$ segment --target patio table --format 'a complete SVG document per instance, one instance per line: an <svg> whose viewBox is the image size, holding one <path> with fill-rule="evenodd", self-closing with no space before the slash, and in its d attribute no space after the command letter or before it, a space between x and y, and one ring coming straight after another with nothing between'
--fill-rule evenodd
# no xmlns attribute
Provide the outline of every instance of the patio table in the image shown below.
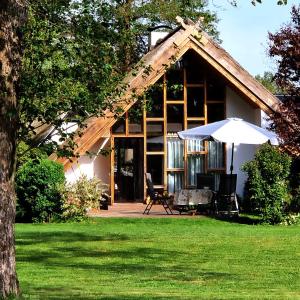
<svg viewBox="0 0 300 300"><path fill-rule="evenodd" d="M194 214L195 214L198 208L202 205L208 205L211 203L213 196L213 191L208 189L183 189L174 193L174 199L173 203L174 209L178 210L180 214L184 211L188 211L193 213Z"/></svg>

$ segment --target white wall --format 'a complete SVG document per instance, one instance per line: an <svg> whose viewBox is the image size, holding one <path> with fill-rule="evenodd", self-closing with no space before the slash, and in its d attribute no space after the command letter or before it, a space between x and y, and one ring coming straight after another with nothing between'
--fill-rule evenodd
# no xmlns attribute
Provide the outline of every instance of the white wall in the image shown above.
<svg viewBox="0 0 300 300"><path fill-rule="evenodd" d="M241 118L246 121L254 124L261 127L261 110L252 106L248 103L240 96L234 91L227 86L226 93L226 118L233 117ZM237 194L243 195L244 184L247 178L246 174L240 170L240 168L244 162L248 161L253 159L255 153L258 146L254 145L249 145L241 144L239 145L235 145L234 149L233 172L237 174ZM227 145L227 173L231 172L230 171L231 157L231 152L232 148L231 145Z"/></svg>
<svg viewBox="0 0 300 300"><path fill-rule="evenodd" d="M96 177L103 181L104 183L109 184L110 182L110 155L106 156L100 155L96 156L92 156L84 155L79 158L77 162L72 164L72 165L65 174L67 181L71 183L76 181L83 174L90 178ZM104 149L109 150L110 146L110 140L105 138L101 138L92 148L89 152L93 153L97 153L101 146L105 144Z"/></svg>

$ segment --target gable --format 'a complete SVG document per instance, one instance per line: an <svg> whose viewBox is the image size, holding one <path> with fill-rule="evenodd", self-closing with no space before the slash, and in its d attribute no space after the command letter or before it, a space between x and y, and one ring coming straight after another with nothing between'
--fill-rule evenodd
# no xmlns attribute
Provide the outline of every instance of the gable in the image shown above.
<svg viewBox="0 0 300 300"><path fill-rule="evenodd" d="M167 68L182 57L188 50L193 51L204 61L236 89L247 100L267 113L267 114L276 110L278 106L278 99L274 96L258 82L245 70L223 49L217 44L205 33L201 31L198 24L186 24L181 21L181 26L171 33L158 45L144 56L139 64L138 71L127 75L124 82L128 87L120 100L116 105L121 106L125 113L135 102L137 98L132 96L133 92L137 95L141 95L164 74ZM74 139L78 146L75 153L79 155L83 155L96 143L99 138L109 136L111 128L116 121L112 112L106 110L105 117L89 119L86 124L86 128L81 136ZM52 154L51 158L64 164L65 169L68 169L72 162L68 159L64 158L58 158Z"/></svg>

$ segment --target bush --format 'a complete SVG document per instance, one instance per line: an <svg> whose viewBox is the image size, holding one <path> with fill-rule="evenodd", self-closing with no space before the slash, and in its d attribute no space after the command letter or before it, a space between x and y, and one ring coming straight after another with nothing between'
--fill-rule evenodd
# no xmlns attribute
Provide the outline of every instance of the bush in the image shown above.
<svg viewBox="0 0 300 300"><path fill-rule="evenodd" d="M267 143L262 145L256 154L255 159L244 164L242 168L243 171L247 172L248 176L246 196L247 200L251 202L251 207L255 207L261 216L263 221L267 223L274 224L282 222L285 216L285 208L290 201L290 195L288 191L288 179L290 171L291 160L288 155L280 153L278 149Z"/></svg>
<svg viewBox="0 0 300 300"><path fill-rule="evenodd" d="M63 185L65 181L63 166L56 162L46 159L42 159L38 160L30 160L20 167L16 175L17 212L17 221L28 222L48 222L59 217L62 212L62 197L60 191L60 185Z"/></svg>
<svg viewBox="0 0 300 300"><path fill-rule="evenodd" d="M108 186L100 180L96 178L88 179L86 175L82 175L76 182L71 184L67 184L62 190L62 194L64 195L64 201L63 208L62 219L66 221L67 220L80 221L85 218L87 213L89 209L95 208L99 209L99 203L102 193L107 190Z"/></svg>

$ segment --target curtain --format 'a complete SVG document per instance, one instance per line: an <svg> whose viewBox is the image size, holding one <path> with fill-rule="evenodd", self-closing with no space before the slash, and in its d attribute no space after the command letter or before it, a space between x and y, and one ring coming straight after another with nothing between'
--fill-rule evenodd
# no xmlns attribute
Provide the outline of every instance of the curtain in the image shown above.
<svg viewBox="0 0 300 300"><path fill-rule="evenodd" d="M175 192L180 190L183 188L184 180L183 172L169 172L168 175L168 193L174 194Z"/></svg>
<svg viewBox="0 0 300 300"><path fill-rule="evenodd" d="M212 169L223 168L224 166L224 150L223 143L220 142L210 141L208 143L208 169Z"/></svg>
<svg viewBox="0 0 300 300"><path fill-rule="evenodd" d="M205 150L204 146L204 142L201 140L188 140L187 142L188 152L198 152L203 151Z"/></svg>
<svg viewBox="0 0 300 300"><path fill-rule="evenodd" d="M205 167L205 155L189 155L188 158L188 185L192 186L196 186L197 184L197 178L196 174L199 173L204 173Z"/></svg>
<svg viewBox="0 0 300 300"><path fill-rule="evenodd" d="M167 151L168 149L167 156L167 166L169 169L176 168L182 168L184 167L184 163L183 159L184 155L184 145L183 141L178 139L179 138L169 138L167 141Z"/></svg>

